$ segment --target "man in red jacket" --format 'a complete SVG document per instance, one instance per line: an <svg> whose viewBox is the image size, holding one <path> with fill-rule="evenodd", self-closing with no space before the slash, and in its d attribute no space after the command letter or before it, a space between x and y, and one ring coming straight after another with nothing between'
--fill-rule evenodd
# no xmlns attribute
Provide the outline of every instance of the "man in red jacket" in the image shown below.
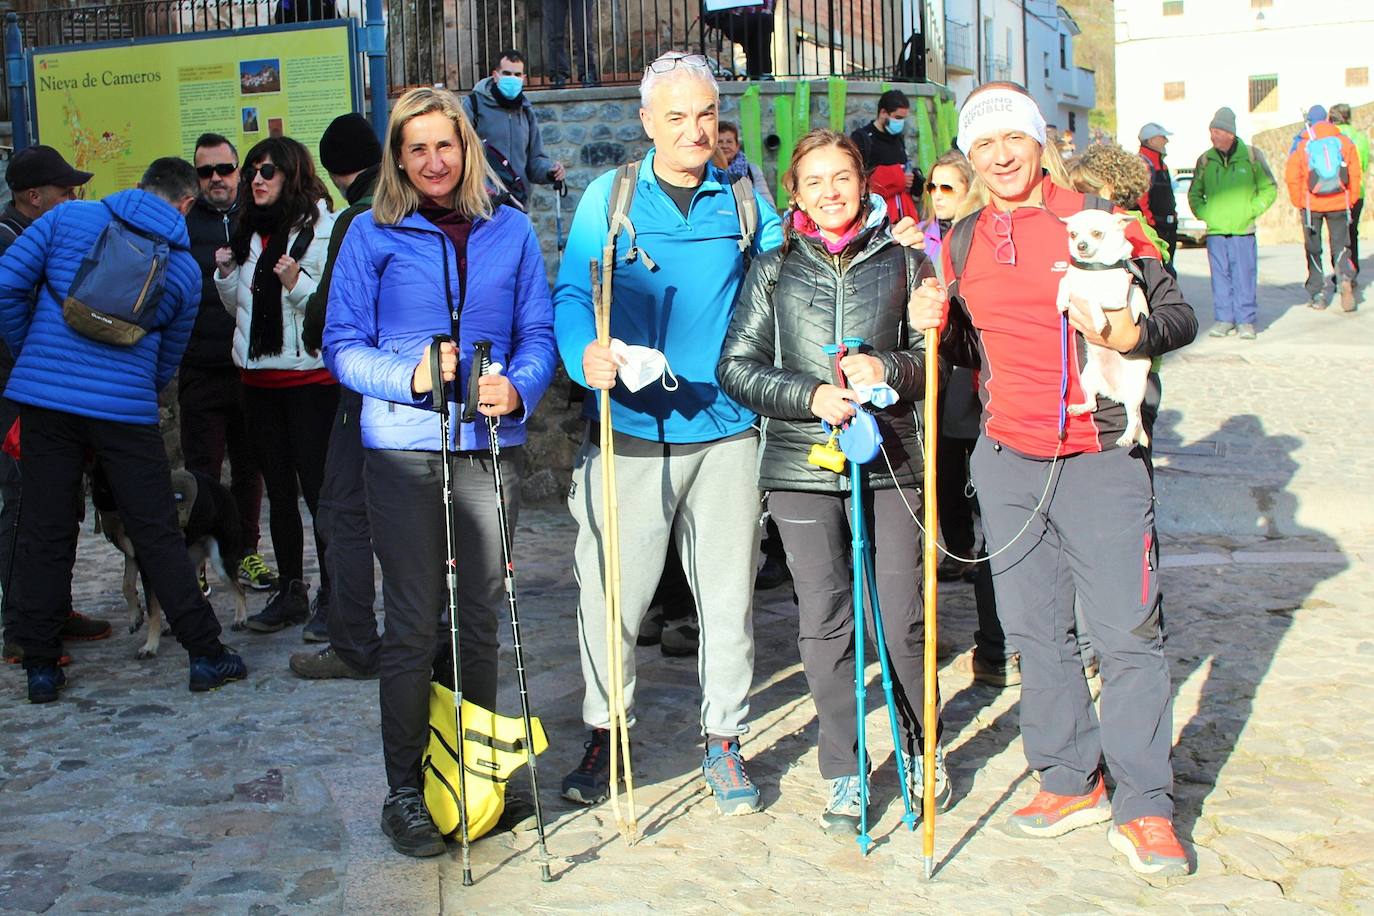
<svg viewBox="0 0 1374 916"><path fill-rule="evenodd" d="M1324 107L1314 104L1307 113L1306 125L1286 163L1285 178L1291 202L1302 214L1308 275L1305 284L1311 309L1326 309L1325 276L1322 264L1322 223L1326 225L1332 263L1343 310L1352 313L1356 308L1354 289L1355 266L1350 249L1351 212L1360 196L1363 178L1358 152L1354 144L1329 120Z"/></svg>
<svg viewBox="0 0 1374 916"><path fill-rule="evenodd" d="M952 229L942 255L953 298L941 353L956 365L979 368L984 424L970 463L979 497L998 610L1008 640L1022 652L1021 729L1028 764L1040 773L1039 793L1010 817L1006 828L1018 836L1051 838L1091 824L1114 821L1107 838L1137 872L1162 876L1188 874L1191 865L1173 830L1172 691L1163 645L1163 620L1151 474L1147 453L1133 442L1121 443L1125 420L1122 405L1099 398L1091 412L1070 413L1066 406L1082 400L1079 371L1088 343L1149 359L1189 343L1196 333L1196 317L1135 220L1126 229L1151 312L1137 323L1115 311L1106 330L1096 327L1076 300L1061 314L1056 297L1071 258L1064 219L1089 205L1083 195L1054 185L1042 167L1047 125L1031 97L1018 85L996 81L973 91L960 113L958 143L989 192L990 203ZM1075 635L1075 596L1100 659L1102 680L1100 724L1086 683ZM916 295L944 300L946 292L928 279ZM1104 755L1117 782L1109 802L1102 770Z"/></svg>

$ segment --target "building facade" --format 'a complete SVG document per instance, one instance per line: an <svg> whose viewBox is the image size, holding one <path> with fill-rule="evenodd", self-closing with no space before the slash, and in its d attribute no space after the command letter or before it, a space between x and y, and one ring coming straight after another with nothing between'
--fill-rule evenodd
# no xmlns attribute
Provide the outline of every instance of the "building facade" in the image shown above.
<svg viewBox="0 0 1374 916"><path fill-rule="evenodd" d="M1072 133L1081 149L1088 134L1088 115L1096 104L1095 75L1092 70L1074 65L1074 43L1081 31L1067 9L1050 0L1024 0L1025 17L1026 69L1025 86L1035 98L1049 125L1064 133Z"/></svg>
<svg viewBox="0 0 1374 916"><path fill-rule="evenodd" d="M1374 3L1369 0L1116 0L1116 108L1120 142L1130 146L1142 124L1156 121L1175 134L1170 150L1174 163L1190 162L1209 145L1207 128L1215 109L1226 105L1236 112L1239 135L1248 140L1256 133L1300 121L1310 105L1346 102L1354 106L1374 100L1370 73L1374 66Z"/></svg>
<svg viewBox="0 0 1374 916"><path fill-rule="evenodd" d="M992 80L1010 80L1024 84L1026 77L1026 11L1021 0L943 0L944 56L946 83L953 91L960 104L977 85ZM929 3L927 16L935 20L937 4Z"/></svg>

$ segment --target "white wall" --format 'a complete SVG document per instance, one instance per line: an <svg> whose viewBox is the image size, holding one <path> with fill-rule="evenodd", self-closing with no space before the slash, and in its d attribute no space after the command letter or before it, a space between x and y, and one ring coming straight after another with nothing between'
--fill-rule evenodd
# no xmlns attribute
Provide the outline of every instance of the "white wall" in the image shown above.
<svg viewBox="0 0 1374 916"><path fill-rule="evenodd" d="M980 59L978 76L951 76L949 82L960 105L976 85L989 80L1006 78L1021 83L1025 77L1024 47L1021 0L944 0L944 16L950 20L971 24L970 44L973 55Z"/></svg>
<svg viewBox="0 0 1374 916"><path fill-rule="evenodd" d="M1346 68L1374 66L1374 3L1369 0L1275 0L1269 9L1253 10L1249 0L1185 0L1183 16L1162 16L1162 0L1116 0L1116 100L1119 140L1126 145L1134 144L1140 125L1153 120L1175 133L1169 149L1173 166L1188 166L1209 145L1207 127L1216 108L1228 105L1236 114L1241 137L1299 120L1309 105L1345 102L1356 105L1374 101L1374 85L1346 87ZM1270 74L1278 75L1277 112L1249 112L1249 77ZM1183 81L1184 99L1164 101L1164 82Z"/></svg>
<svg viewBox="0 0 1374 916"><path fill-rule="evenodd" d="M1027 87L1036 100L1048 123L1063 131L1070 130L1069 113L1075 113L1074 129L1076 137L1086 137L1088 128L1088 113L1095 104L1095 88L1092 74L1078 67L1074 59L1076 38L1068 24L1059 17L1058 4L1050 0L1026 0L1027 58ZM1068 46L1067 67L1061 67L1060 35L1065 37ZM1048 60L1049 76L1045 73Z"/></svg>

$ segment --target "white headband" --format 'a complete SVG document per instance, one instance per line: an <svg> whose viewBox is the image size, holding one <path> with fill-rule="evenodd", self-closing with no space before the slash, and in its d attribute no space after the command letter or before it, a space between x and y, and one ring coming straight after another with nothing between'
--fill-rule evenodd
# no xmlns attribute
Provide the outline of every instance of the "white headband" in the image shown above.
<svg viewBox="0 0 1374 916"><path fill-rule="evenodd" d="M1016 130L1034 137L1043 148L1046 142L1046 123L1037 105L1031 98L1009 89L995 89L976 94L965 105L959 116L958 145L963 152L968 153L974 141L990 134Z"/></svg>

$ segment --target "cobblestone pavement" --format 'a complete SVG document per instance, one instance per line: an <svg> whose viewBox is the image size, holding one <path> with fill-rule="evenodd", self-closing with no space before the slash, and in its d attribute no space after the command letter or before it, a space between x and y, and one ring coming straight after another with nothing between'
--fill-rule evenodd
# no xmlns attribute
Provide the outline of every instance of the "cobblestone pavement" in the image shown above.
<svg viewBox="0 0 1374 916"><path fill-rule="evenodd" d="M555 882L539 883L533 833L495 835L473 844L475 887L462 888L456 853L421 862L395 855L376 825L384 791L374 682L301 682L287 673L286 656L301 647L298 628L269 636L232 634L251 667L248 681L195 698L187 692L185 658L170 640L155 661L134 661L140 638L119 626L118 557L98 536L83 533L75 592L79 609L117 620L114 639L72 646L71 686L56 705L29 706L17 668L0 675L0 909L28 912L244 913L617 911L914 911L1076 913L1164 908L1182 912L1374 912L1374 723L1368 682L1374 651L1368 608L1374 601L1374 534L1359 509L1370 466L1369 441L1355 413L1367 399L1368 316L1281 311L1301 293L1269 285L1258 342L1203 341L1167 365L1159 489L1212 508L1212 525L1163 530L1165 588L1174 681L1178 822L1197 852L1195 877L1153 884L1130 874L1096 827L1053 841L1014 840L997 830L1000 820L1034 793L1017 735L1017 692L974 685L947 662L941 670L955 803L938 821L936 878L921 878L920 837L903 831L884 711L872 702L869 728L875 747L875 849L864 859L853 842L822 835L815 820L825 798L815 761L816 726L796 651L794 609L787 587L757 595L757 668L747 755L765 805L759 814L722 820L701 788L695 665L643 647L634 758L641 841L627 848L604 806L580 809L557 799L558 782L581 755L580 676L574 646L575 587L567 564L574 524L560 507L528 509L519 520L521 611L534 700L552 740L540 762ZM970 585L942 588L942 632L957 649L969 646L975 623ZM1262 277L1299 274L1302 254L1293 247L1265 251ZM1201 252L1182 255L1188 288L1197 291ZM514 714L519 702L510 676L499 705ZM226 624L232 611L221 590L212 599ZM1223 496L1203 503L1208 480ZM507 645L502 671L514 673Z"/></svg>

